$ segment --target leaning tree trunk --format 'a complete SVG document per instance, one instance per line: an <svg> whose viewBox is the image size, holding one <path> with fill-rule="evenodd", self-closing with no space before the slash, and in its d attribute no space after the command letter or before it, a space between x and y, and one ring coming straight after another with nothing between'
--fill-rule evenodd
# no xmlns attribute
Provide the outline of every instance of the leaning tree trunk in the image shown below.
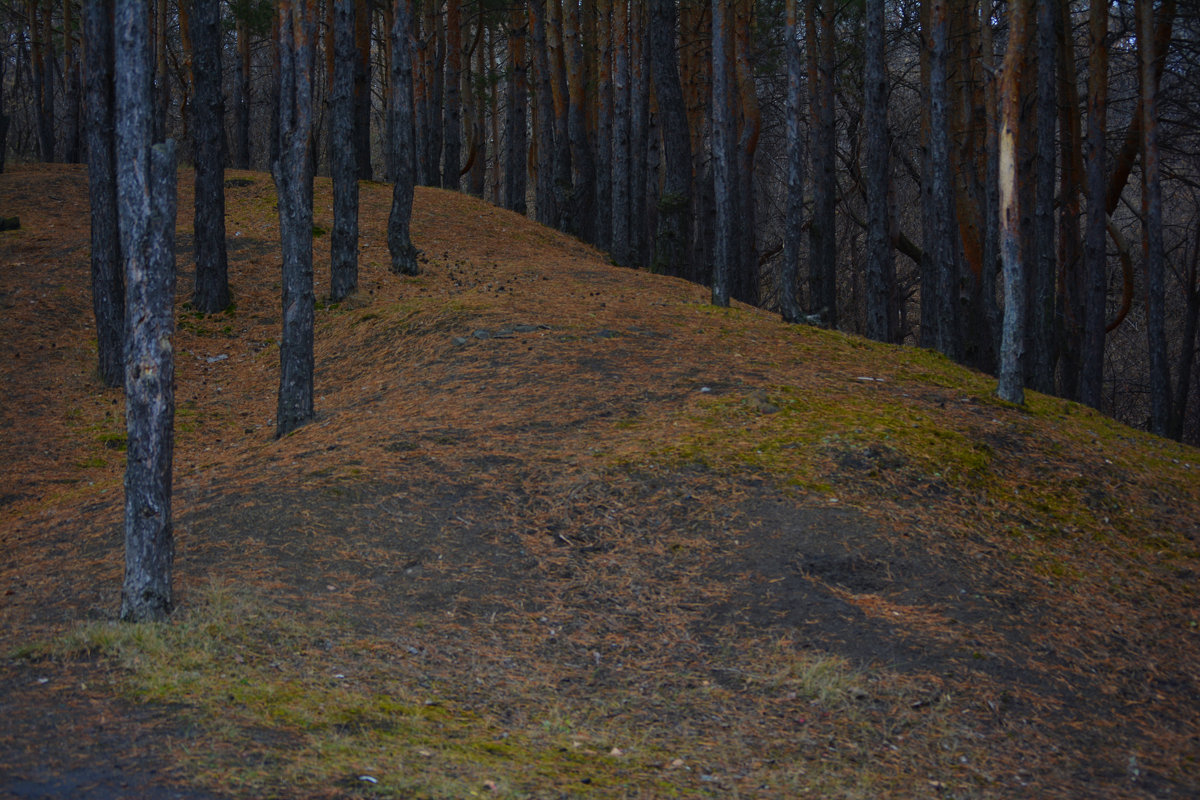
<svg viewBox="0 0 1200 800"><path fill-rule="evenodd" d="M1000 93L1002 108L1000 124L1000 230L1005 302L998 388L998 396L1005 401L1024 404L1025 297L1026 293L1024 267L1021 261L1020 235L1019 180L1016 169L1018 132L1020 127L1021 79L1020 72L1024 49L1027 43L1026 5L1023 1L1010 4L1010 36L1002 70Z"/></svg>
<svg viewBox="0 0 1200 800"><path fill-rule="evenodd" d="M125 389L128 445L125 484L125 572L120 616L123 620L136 622L166 619L172 609L173 546L171 500L174 400L173 328L175 270L174 243L176 200L175 150L173 141L151 149L152 102L147 3L143 0L118 0L115 11L115 133L117 162L123 165L117 182L118 218L128 294L126 308Z"/></svg>
<svg viewBox="0 0 1200 800"><path fill-rule="evenodd" d="M415 151L412 62L410 38L411 29L409 0L395 0L393 26L391 33L392 70L388 99L395 121L396 141L393 148L396 160L396 176L388 225L388 242L391 259L391 271L398 274L415 275L419 272L416 249L411 242L410 227L415 181Z"/></svg>
<svg viewBox="0 0 1200 800"><path fill-rule="evenodd" d="M865 98L864 119L867 141L865 186L867 210L867 232L865 281L866 307L866 335L878 341L894 342L899 328L895 312L895 269L890 238L889 183L889 150L887 114L887 81L884 36L884 0L866 0L864 90Z"/></svg>
<svg viewBox="0 0 1200 800"><path fill-rule="evenodd" d="M195 189L194 244L196 272L192 302L196 309L207 314L224 310L230 303L227 266L224 183L224 105L221 89L221 40L219 0L194 0L192 18L194 104L192 112L192 124L195 147Z"/></svg>
<svg viewBox="0 0 1200 800"><path fill-rule="evenodd" d="M308 0L282 0L279 4L279 159L272 165L277 191L283 266L282 283L282 303L283 317L280 347L281 368L276 425L277 438L288 434L313 417L313 378L314 300L312 254L312 162L311 158L313 13Z"/></svg>
<svg viewBox="0 0 1200 800"><path fill-rule="evenodd" d="M354 98L355 0L333 0L334 22L334 63L330 104L331 121L329 155L334 197L334 221L331 236L331 272L330 295L333 301L339 301L355 290L357 283L358 217L359 194L356 173L355 140L353 122Z"/></svg>
<svg viewBox="0 0 1200 800"><path fill-rule="evenodd" d="M117 190L114 115L114 63L113 0L96 0L85 5L83 18L86 44L86 94L88 169L91 222L91 265L93 304L97 330L99 374L105 385L112 387L122 386L124 378L125 296L117 218Z"/></svg>

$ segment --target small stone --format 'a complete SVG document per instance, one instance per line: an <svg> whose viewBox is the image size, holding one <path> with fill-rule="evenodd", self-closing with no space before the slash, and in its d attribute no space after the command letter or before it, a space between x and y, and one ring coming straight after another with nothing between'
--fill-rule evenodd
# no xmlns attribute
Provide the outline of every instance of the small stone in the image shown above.
<svg viewBox="0 0 1200 800"><path fill-rule="evenodd" d="M484 329L480 329L473 332L473 336L478 339L489 339L492 335L488 330Z"/></svg>

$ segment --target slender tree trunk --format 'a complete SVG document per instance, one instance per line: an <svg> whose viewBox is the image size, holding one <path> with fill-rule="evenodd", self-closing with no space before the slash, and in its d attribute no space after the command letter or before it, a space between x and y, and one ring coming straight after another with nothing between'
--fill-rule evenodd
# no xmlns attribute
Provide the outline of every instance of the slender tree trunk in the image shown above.
<svg viewBox="0 0 1200 800"><path fill-rule="evenodd" d="M653 261L655 271L681 277L694 278L693 271L688 261L690 235L690 210L692 190L692 160L687 115L679 76L677 38L677 14L674 0L651 0L650 43L651 66L661 128L665 165L664 190L658 204L658 224Z"/></svg>
<svg viewBox="0 0 1200 800"><path fill-rule="evenodd" d="M798 267L803 235L804 188L805 177L804 148L805 141L800 122L804 109L802 91L804 76L804 63L800 45L801 30L798 22L799 0L787 0L785 12L785 49L788 79L787 100L787 144L788 178L787 210L784 225L784 249L783 262L779 272L778 292L781 317L785 322L794 323L800 322L802 317L797 295Z"/></svg>
<svg viewBox="0 0 1200 800"><path fill-rule="evenodd" d="M1082 361L1084 320L1086 315L1086 267L1082 253L1080 222L1082 214L1081 194L1084 181L1083 168L1083 143L1075 59L1074 36L1069 33L1072 23L1069 3L1062 2L1055 30L1058 42L1060 159L1062 170L1059 198L1059 297L1056 304L1059 375L1058 392L1065 397L1078 400Z"/></svg>
<svg viewBox="0 0 1200 800"><path fill-rule="evenodd" d="M991 0L982 0L980 11L980 43L986 75L984 89L985 123L984 224L981 241L980 293L982 304L984 330L976 340L984 351L979 360L989 362L998 371L998 354L1000 349L1001 321L996 289L997 265L1001 261L1000 253L999 170L1000 130L995 51L991 19L992 9Z"/></svg>
<svg viewBox="0 0 1200 800"><path fill-rule="evenodd" d="M1107 238L1107 216L1104 203L1106 187L1105 158L1107 123L1108 72L1107 41L1109 4L1103 0L1093 0L1089 18L1089 44L1090 48L1086 178L1087 184L1087 212L1084 245L1084 305L1079 394L1081 402L1097 408L1101 406L1106 312Z"/></svg>
<svg viewBox="0 0 1200 800"><path fill-rule="evenodd" d="M77 40L75 35L74 0L63 0L63 79L65 83L64 160L67 163L80 163L80 101L81 87Z"/></svg>
<svg viewBox="0 0 1200 800"><path fill-rule="evenodd" d="M922 308L927 303L933 304L934 330L934 344L939 351L956 360L961 358L959 327L960 283L955 238L957 231L950 164L947 68L948 29L946 0L930 0L930 25L926 33L929 49L929 83L927 88L929 109L929 140L927 146L929 162L929 187L922 190L930 193L929 205L934 217L923 222L931 230L926 249L931 262L930 270L936 270L936 291L929 297L922 286Z"/></svg>
<svg viewBox="0 0 1200 800"><path fill-rule="evenodd" d="M424 67L428 101L426 122L424 126L425 145L423 184L436 187L442 185L441 169L443 146L443 103L444 71L446 54L445 29L440 10L441 0L432 0L423 4L425 24Z"/></svg>
<svg viewBox="0 0 1200 800"><path fill-rule="evenodd" d="M509 14L508 37L509 76L505 100L505 176L504 207L521 214L526 214L526 175L527 128L526 115L528 92L525 53L526 16L523 2L515 3Z"/></svg>
<svg viewBox="0 0 1200 800"><path fill-rule="evenodd" d="M1028 262L1028 281L1029 301L1027 328L1028 382L1031 388L1049 394L1054 388L1055 348L1054 321L1058 265L1055 241L1055 213L1056 146L1055 135L1058 102L1057 91L1057 41L1055 26L1058 15L1057 0L1040 0L1036 3L1037 19L1036 53L1037 57L1036 142L1035 149L1035 194L1032 250Z"/></svg>
<svg viewBox="0 0 1200 800"><path fill-rule="evenodd" d="M1165 311L1163 216L1159 153L1158 88L1156 58L1154 7L1151 0L1142 0L1135 4L1138 23L1138 39L1141 64L1144 197L1143 227L1146 246L1147 321L1150 389L1150 431L1166 437L1170 418L1170 381L1167 354Z"/></svg>
<svg viewBox="0 0 1200 800"><path fill-rule="evenodd" d="M755 58L752 48L752 33L754 0L735 0L731 29L734 71L733 112L737 131L736 154L734 165L734 184L736 188L735 213L738 221L734 228L734 273L731 277L730 292L733 297L755 307L760 304L760 279L756 236L757 224L754 184L755 162L762 121L756 91L755 78L751 71L751 63Z"/></svg>
<svg viewBox="0 0 1200 800"><path fill-rule="evenodd" d="M314 305L312 251L312 163L311 155L313 10L309 0L279 0L280 110L279 159L273 166L278 199L283 267L282 288L283 327L280 346L281 367L276 436L287 435L313 417L313 343Z"/></svg>
<svg viewBox="0 0 1200 800"><path fill-rule="evenodd" d="M228 307L230 300L227 272L224 183L224 106L221 89L220 28L219 0L193 0L192 30L194 77L194 99L193 118L195 186L194 243L196 272L192 302L196 309L205 313L215 313Z"/></svg>
<svg viewBox="0 0 1200 800"><path fill-rule="evenodd" d="M6 67L8 62L8 58L0 58L0 173L4 172L7 148L7 138L10 120L9 115L5 112L4 101L4 92Z"/></svg>
<svg viewBox="0 0 1200 800"><path fill-rule="evenodd" d="M53 48L51 43L50 6L39 13L37 0L28 0L27 7L30 29L34 100L36 112L39 154L42 161L52 163L55 159L54 115L53 104Z"/></svg>
<svg viewBox="0 0 1200 800"><path fill-rule="evenodd" d="M154 113L153 120L155 141L166 139L167 121L171 100L168 63L168 0L154 0Z"/></svg>
<svg viewBox="0 0 1200 800"><path fill-rule="evenodd" d="M117 191L114 116L114 61L113 0L97 0L85 4L83 24L86 47L86 93L88 169L91 222L91 266L93 305L97 331L99 375L108 387L122 386L124 378L124 360L125 292L117 222Z"/></svg>
<svg viewBox="0 0 1200 800"><path fill-rule="evenodd" d="M394 114L397 140L394 145L397 172L388 224L388 242L391 259L391 271L396 274L415 275L419 272L418 252L411 242L410 231L411 216L414 197L416 148L415 144L411 33L411 0L394 0L393 28L391 32L392 70L388 99Z"/></svg>
<svg viewBox="0 0 1200 800"><path fill-rule="evenodd" d="M330 297L335 302L344 298L357 288L358 216L359 195L356 171L355 139L353 126L354 94L354 59L356 51L354 38L356 5L354 0L331 0L334 11L334 66L331 98L330 165L334 196L334 222L331 237L331 272Z"/></svg>
<svg viewBox="0 0 1200 800"><path fill-rule="evenodd" d="M554 172L554 204L557 211L556 226L562 231L575 232L576 226L571 214L573 196L571 150L569 126L569 90L567 80L564 46L562 0L546 0L546 13L547 45L553 106L554 148L553 158Z"/></svg>
<svg viewBox="0 0 1200 800"><path fill-rule="evenodd" d="M245 170L250 169L252 161L250 139L251 82L250 78L251 62L250 33L248 22L239 16L236 21L237 68L234 79L235 91L234 151L236 168Z"/></svg>
<svg viewBox="0 0 1200 800"><path fill-rule="evenodd" d="M481 19L477 23L474 47L469 55L469 61L472 65L470 72L464 74L462 85L463 97L471 97L471 104L466 115L467 125L471 133L469 153L464 169L467 177L468 192L477 197L483 197L486 185L488 154L486 124L488 109L485 86L488 82L488 67L486 61L486 45L487 31Z"/></svg>
<svg viewBox="0 0 1200 800"><path fill-rule="evenodd" d="M371 180L373 176L371 157L371 57L372 25L371 0L356 0L355 31L356 49L354 95L355 152L358 178L362 180Z"/></svg>
<svg viewBox="0 0 1200 800"><path fill-rule="evenodd" d="M1026 295L1024 266L1021 262L1020 234L1019 179L1017 172L1017 148L1020 125L1021 71L1024 50L1028 43L1026 3L1022 0L1010 4L1010 29L1008 46L1002 70L1000 94L1002 104L1000 142L1000 218L1001 254L1003 263L1005 300L998 393L1000 399L1017 404L1024 404L1025 299Z"/></svg>
<svg viewBox="0 0 1200 800"><path fill-rule="evenodd" d="M125 384L128 449L125 482L125 572L120 616L125 622L165 620L173 608L172 585L173 546L171 500L174 400L174 363L173 359L174 303L175 155L173 142L151 149L152 117L152 85L148 30L149 10L145 0L118 0L115 9L115 130L117 162L123 165L117 177L118 220L128 293L126 312Z"/></svg>
<svg viewBox="0 0 1200 800"><path fill-rule="evenodd" d="M444 162L442 172L442 187L457 191L460 186L460 174L462 139L462 112L460 90L462 66L462 25L460 0L446 0L446 65L444 103Z"/></svg>
<svg viewBox="0 0 1200 800"><path fill-rule="evenodd" d="M1191 256L1188 262L1183 286L1186 302L1183 334L1181 338L1177 378L1168 435L1181 442L1183 438L1193 364L1196 356L1198 327L1200 329L1200 228L1197 227L1191 250Z"/></svg>
<svg viewBox="0 0 1200 800"><path fill-rule="evenodd" d="M889 186L889 140L887 114L887 80L884 38L884 0L867 0L865 26L864 123L867 131L866 180L867 221L866 286L866 335L879 341L894 341L898 332L893 299L895 292L894 264L890 239Z"/></svg>
<svg viewBox="0 0 1200 800"><path fill-rule="evenodd" d="M731 97L732 85L730 63L730 15L729 0L712 0L712 99L713 127L712 144L716 219L715 242L711 296L713 305L724 307L729 305L729 282L734 263L734 196L733 167L735 122L732 115Z"/></svg>
<svg viewBox="0 0 1200 800"><path fill-rule="evenodd" d="M536 128L537 166L535 202L536 206L536 219L544 225L555 226L559 220L555 200L554 175L554 120L552 80L546 29L546 0L530 0L529 4L532 20L534 56L536 68L536 97L537 107Z"/></svg>
<svg viewBox="0 0 1200 800"><path fill-rule="evenodd" d="M570 141L573 189L571 203L571 215L575 231L585 241L593 242L595 238L595 161L587 124L588 91L580 4L568 1L564 14L564 37L567 50L566 65L569 100L568 124ZM592 14L590 6L586 13ZM586 42L589 48L593 42Z"/></svg>
<svg viewBox="0 0 1200 800"><path fill-rule="evenodd" d="M837 326L836 259L836 202L834 84L834 0L808 0L806 19L808 41L811 116L815 122L812 129L811 168L813 179L813 214L810 226L810 314L817 316L825 326L832 328Z"/></svg>
<svg viewBox="0 0 1200 800"><path fill-rule="evenodd" d="M615 94L613 84L613 27L612 0L597 0L597 80L598 92L596 134L596 244L600 249L611 252L613 241L612 210L613 194L613 151Z"/></svg>
<svg viewBox="0 0 1200 800"><path fill-rule="evenodd" d="M630 142L632 109L630 79L629 0L614 0L612 21L613 71L613 90L614 96L612 150L612 230L611 255L616 264L626 266L631 263L630 202L631 183Z"/></svg>

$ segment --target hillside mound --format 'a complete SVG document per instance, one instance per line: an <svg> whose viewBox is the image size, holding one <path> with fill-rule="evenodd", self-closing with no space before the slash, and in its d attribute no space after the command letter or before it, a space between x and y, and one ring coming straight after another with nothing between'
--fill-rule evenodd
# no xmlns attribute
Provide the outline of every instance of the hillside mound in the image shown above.
<svg viewBox="0 0 1200 800"><path fill-rule="evenodd" d="M273 440L280 312L278 233L273 183L264 173L228 173L229 274L236 306L211 317L190 310L191 218L179 217L175 519L178 613L168 626L115 625L122 566L123 395L98 385L89 291L86 172L41 164L0 175L0 215L21 217L22 229L0 234L0 375L5 391L0 452L0 792L23 797L574 797L747 796L770 797L1188 797L1200 792L1200 592L1200 458L1194 450L1131 430L1070 402L1033 394L1026 409L996 401L993 381L931 353L783 323L758 309L710 307L703 287L611 264L576 240L462 194L419 188L412 225L424 272L410 279L387 272L388 185L362 184L360 291L345 302L317 307L315 421L282 440ZM318 180L313 238L319 297L328 283L329 182ZM191 209L190 172L180 172L180 209Z"/></svg>

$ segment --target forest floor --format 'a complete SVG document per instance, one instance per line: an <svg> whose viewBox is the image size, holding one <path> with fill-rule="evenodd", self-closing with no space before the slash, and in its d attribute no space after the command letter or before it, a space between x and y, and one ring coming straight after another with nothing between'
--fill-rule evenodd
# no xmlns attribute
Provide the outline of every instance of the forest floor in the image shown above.
<svg viewBox="0 0 1200 800"><path fill-rule="evenodd" d="M364 182L359 293L316 311L316 420L280 441L273 439L280 321L277 219L269 175L230 172L227 188L230 277L237 306L207 318L191 312L191 173L180 171L175 483L176 613L168 625L116 624L122 568L123 393L98 385L89 286L86 173L77 167L19 166L0 177L0 215L21 217L21 229L0 236L0 795L25 798L508 797L1186 798L1200 796L1200 452L1120 426L1087 408L1034 394L1023 409L995 400L993 381L928 352L780 322L765 311L712 308L701 286L614 266L577 241L463 195L419 189L412 228L425 271L412 278L389 274L385 230L390 187ZM318 179L314 230L318 297L328 288L329 183Z"/></svg>

